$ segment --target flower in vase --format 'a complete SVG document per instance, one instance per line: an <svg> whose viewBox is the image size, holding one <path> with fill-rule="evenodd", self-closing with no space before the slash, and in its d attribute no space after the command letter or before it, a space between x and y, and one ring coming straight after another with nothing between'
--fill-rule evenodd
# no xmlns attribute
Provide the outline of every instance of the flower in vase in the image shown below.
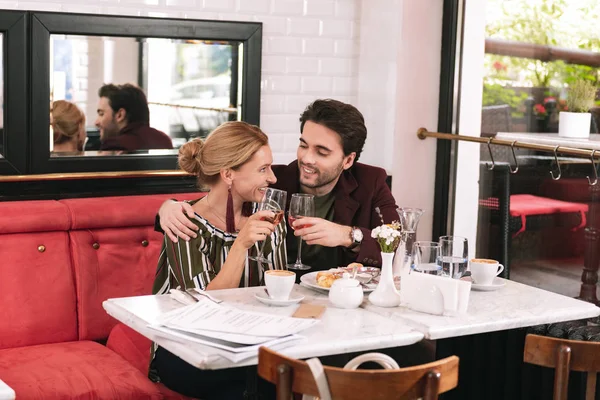
<svg viewBox="0 0 600 400"><path fill-rule="evenodd" d="M376 239L380 247L382 252L389 253L394 253L400 242L401 234L399 230L400 226L399 222L394 222L391 224L386 224L379 226L375 228L371 231L371 236Z"/></svg>

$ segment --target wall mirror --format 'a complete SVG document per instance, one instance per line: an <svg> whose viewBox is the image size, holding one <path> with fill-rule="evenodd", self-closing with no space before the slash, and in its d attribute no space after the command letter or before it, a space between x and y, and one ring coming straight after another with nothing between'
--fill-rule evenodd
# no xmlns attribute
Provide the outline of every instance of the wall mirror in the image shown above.
<svg viewBox="0 0 600 400"><path fill-rule="evenodd" d="M241 115L238 86L244 86L238 68L243 64L243 45L238 41L210 41L178 39L93 36L50 34L50 99L51 104L50 145L51 157L79 155L86 156L97 156L118 154L175 154L182 144L194 138L204 138L220 124L229 120L239 120ZM166 134L171 140L169 144L140 140L135 143L127 143L128 149L117 148L118 142L106 140L120 134L119 124L115 120L114 110L108 110L111 115L106 117L103 108L106 104L100 103L99 88L108 83L119 85L127 83L137 85L145 93L149 110L149 126ZM85 117L78 128L76 124L68 124L74 116L81 113Z"/></svg>
<svg viewBox="0 0 600 400"><path fill-rule="evenodd" d="M27 129L26 76L26 12L14 11L1 11L0 16L0 174L23 174L26 170Z"/></svg>
<svg viewBox="0 0 600 400"><path fill-rule="evenodd" d="M31 91L31 173L148 170L176 168L177 151L182 144L197 137L204 138L218 125L229 120L242 120L255 124L259 123L262 24L256 23L127 17L31 12L31 84L36 90ZM147 108L146 117L136 111L119 113L119 100ZM102 90L104 84L115 84L117 88ZM146 98L142 99L135 93L141 89ZM127 141L123 141L123 135L130 135ZM134 85L124 90L121 85Z"/></svg>

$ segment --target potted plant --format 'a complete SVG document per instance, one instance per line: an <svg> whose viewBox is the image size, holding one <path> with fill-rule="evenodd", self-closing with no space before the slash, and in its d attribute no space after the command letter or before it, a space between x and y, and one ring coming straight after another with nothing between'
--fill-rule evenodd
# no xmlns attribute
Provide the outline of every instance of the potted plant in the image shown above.
<svg viewBox="0 0 600 400"><path fill-rule="evenodd" d="M591 120L591 114L589 111L594 105L597 89L592 82L582 80L578 80L569 86L567 97L567 107L568 111L561 111L559 115L559 136L570 138L589 138Z"/></svg>

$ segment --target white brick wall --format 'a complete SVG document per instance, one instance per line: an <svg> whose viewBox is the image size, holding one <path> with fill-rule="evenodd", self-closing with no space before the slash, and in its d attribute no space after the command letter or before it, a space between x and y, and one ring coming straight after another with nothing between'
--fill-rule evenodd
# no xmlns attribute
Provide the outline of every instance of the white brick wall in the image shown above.
<svg viewBox="0 0 600 400"><path fill-rule="evenodd" d="M35 10L162 17L251 21L263 21L263 56L261 114L261 125L270 136L276 163L287 163L294 159L299 129L298 117L305 106L314 99L329 97L356 104L357 94L357 71L359 48L358 31L361 0L84 0L7 1L0 0L0 9Z"/></svg>

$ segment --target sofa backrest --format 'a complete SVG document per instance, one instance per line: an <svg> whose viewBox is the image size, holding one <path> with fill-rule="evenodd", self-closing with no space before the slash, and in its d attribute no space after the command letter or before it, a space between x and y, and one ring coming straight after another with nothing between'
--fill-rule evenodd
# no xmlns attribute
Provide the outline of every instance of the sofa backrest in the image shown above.
<svg viewBox="0 0 600 400"><path fill-rule="evenodd" d="M97 340L107 338L110 331L117 321L108 315L102 307L102 301L111 298L151 294L152 287L160 250L162 245L163 235L154 231L153 226L156 213L162 203L174 195L149 195L60 200L68 208L71 220L71 229L69 233L77 294L78 335L80 340ZM177 199L192 199L200 197L199 193L177 195Z"/></svg>
<svg viewBox="0 0 600 400"><path fill-rule="evenodd" d="M117 322L102 309L102 302L108 298L150 294L163 237L153 230L155 214L162 203L168 198L193 199L201 197L201 192L172 195L153 195L36 201L0 202L0 342L0 348L4 348L76 340L104 340Z"/></svg>
<svg viewBox="0 0 600 400"><path fill-rule="evenodd" d="M65 205L55 201L0 202L0 349L48 343L77 340L76 292L70 256L68 230L70 226L69 212Z"/></svg>

